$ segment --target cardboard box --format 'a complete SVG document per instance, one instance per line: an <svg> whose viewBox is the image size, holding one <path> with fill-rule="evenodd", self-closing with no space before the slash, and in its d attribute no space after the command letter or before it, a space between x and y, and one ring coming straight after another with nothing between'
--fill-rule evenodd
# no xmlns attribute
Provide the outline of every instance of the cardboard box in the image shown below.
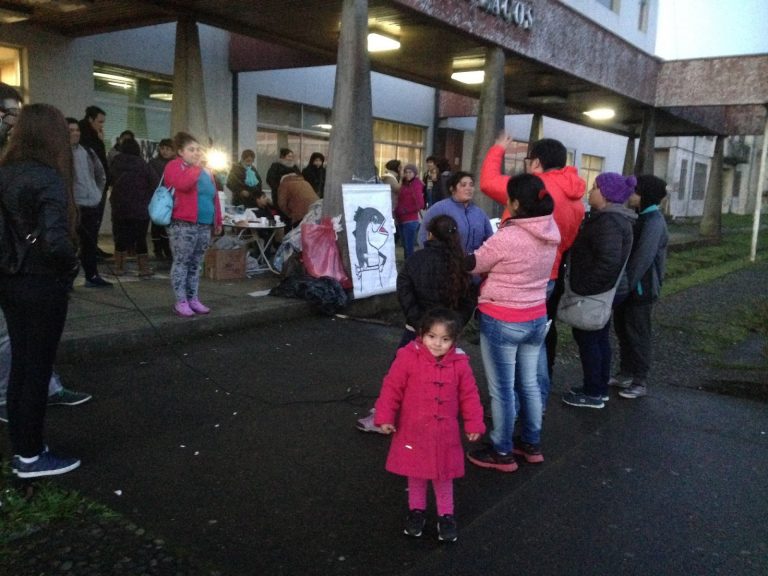
<svg viewBox="0 0 768 576"><path fill-rule="evenodd" d="M209 279L216 280L223 280L244 279L246 276L246 262L247 248L231 249L219 249L211 248L206 252L204 264L204 276Z"/></svg>

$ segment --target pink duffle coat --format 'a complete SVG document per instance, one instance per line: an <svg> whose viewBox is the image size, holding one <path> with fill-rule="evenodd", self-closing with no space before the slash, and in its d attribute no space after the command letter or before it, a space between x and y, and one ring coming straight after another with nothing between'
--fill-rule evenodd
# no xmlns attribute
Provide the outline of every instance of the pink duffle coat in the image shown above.
<svg viewBox="0 0 768 576"><path fill-rule="evenodd" d="M458 417L463 419L465 432L483 434L485 430L483 411L474 377L469 364L469 357L460 349L452 348L439 362L418 339L398 350L396 358L384 380L380 395L376 403L375 425L390 423L396 426L386 464L386 470L396 474L425 479L445 480L464 476L464 455Z"/></svg>

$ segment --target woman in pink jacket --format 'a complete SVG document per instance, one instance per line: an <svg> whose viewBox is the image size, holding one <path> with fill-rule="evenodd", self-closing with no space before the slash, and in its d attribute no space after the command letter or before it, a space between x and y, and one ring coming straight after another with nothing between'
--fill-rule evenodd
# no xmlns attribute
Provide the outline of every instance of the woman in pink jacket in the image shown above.
<svg viewBox="0 0 768 576"><path fill-rule="evenodd" d="M557 248L561 238L553 216L554 204L541 179L532 174L521 174L510 179L507 186L509 218L503 221L498 232L487 240L468 260L474 274L487 275L480 288L478 307L480 316L481 351L491 399L493 430L490 435L492 446L468 454L468 459L477 466L513 473L517 468L514 453L533 463L544 461L540 447L542 400L537 378L537 359L547 331L546 290ZM522 406L522 438L513 444L513 434L516 416L516 364L520 379L517 388Z"/></svg>
<svg viewBox="0 0 768 576"><path fill-rule="evenodd" d="M403 177L397 198L397 202L394 212L402 237L405 259L407 260L413 253L419 228L419 211L424 208L424 183L419 179L417 166L409 164L404 167Z"/></svg>
<svg viewBox="0 0 768 576"><path fill-rule="evenodd" d="M211 310L201 303L198 296L200 274L204 255L211 242L212 234L221 234L222 220L216 185L212 173L202 166L203 151L197 140L189 134L180 131L173 139L179 156L167 164L164 173L164 185L174 189L174 204L171 223L167 229L173 256L171 280L176 299L174 310L179 316L190 317L196 314L206 314Z"/></svg>
<svg viewBox="0 0 768 576"><path fill-rule="evenodd" d="M406 523L405 534L415 537L421 536L425 523L427 484L431 480L437 503L438 523L438 536L441 541L456 541L457 529L453 513L453 479L464 475L464 458L458 419L461 414L469 441L476 441L485 430L482 407L467 355L455 347L460 325L456 314L444 308L433 308L422 317L417 339L400 349L385 379L376 405L375 424L386 434L394 433L386 465L387 471L408 477L409 514Z"/></svg>

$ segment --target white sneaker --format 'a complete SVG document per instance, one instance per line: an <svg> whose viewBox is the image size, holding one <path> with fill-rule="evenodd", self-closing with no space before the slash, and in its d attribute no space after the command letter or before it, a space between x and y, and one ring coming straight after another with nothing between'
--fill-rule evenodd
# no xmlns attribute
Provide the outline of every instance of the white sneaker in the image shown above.
<svg viewBox="0 0 768 576"><path fill-rule="evenodd" d="M630 387L633 382L633 377L629 376L619 373L609 379L608 384L610 386L621 388L625 389Z"/></svg>
<svg viewBox="0 0 768 576"><path fill-rule="evenodd" d="M376 408L372 408L367 416L357 420L357 429L363 432L368 432L383 433L380 427L374 425L375 409Z"/></svg>

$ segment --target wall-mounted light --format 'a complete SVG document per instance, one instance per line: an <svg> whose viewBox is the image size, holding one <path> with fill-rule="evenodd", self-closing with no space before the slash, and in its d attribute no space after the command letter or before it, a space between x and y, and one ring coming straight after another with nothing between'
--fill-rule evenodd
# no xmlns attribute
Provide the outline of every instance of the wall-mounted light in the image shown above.
<svg viewBox="0 0 768 576"><path fill-rule="evenodd" d="M0 23L5 24L9 24L28 20L32 15L32 9L26 8L19 6L21 7L4 7L0 8Z"/></svg>
<svg viewBox="0 0 768 576"><path fill-rule="evenodd" d="M594 120L607 120L611 119L615 117L615 111L610 108L597 108L583 112L583 114Z"/></svg>
<svg viewBox="0 0 768 576"><path fill-rule="evenodd" d="M401 45L399 39L392 35L379 31L368 33L368 52L379 52L390 51L399 49Z"/></svg>
<svg viewBox="0 0 768 576"><path fill-rule="evenodd" d="M462 57L454 58L452 66L452 70L451 79L466 84L482 84L484 81L484 72L485 58L476 56Z"/></svg>

